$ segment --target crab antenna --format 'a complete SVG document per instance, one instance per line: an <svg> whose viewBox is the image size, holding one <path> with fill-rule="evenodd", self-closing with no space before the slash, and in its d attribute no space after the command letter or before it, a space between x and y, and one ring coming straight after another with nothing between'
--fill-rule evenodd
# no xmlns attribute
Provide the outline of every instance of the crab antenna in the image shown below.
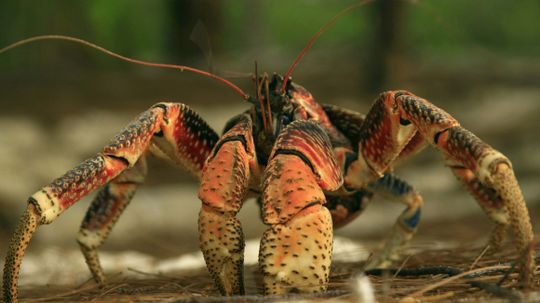
<svg viewBox="0 0 540 303"><path fill-rule="evenodd" d="M262 119L263 125L264 130L266 131L267 129L267 125L266 118L265 109L264 105L262 101L262 97L260 95L260 87L258 75L258 64L256 60L255 61L255 76L256 96L257 100L259 103L259 107L260 105Z"/></svg>
<svg viewBox="0 0 540 303"><path fill-rule="evenodd" d="M293 63L289 68L283 79L283 83L281 89L281 94L285 94L286 86L292 73L297 65L308 51L320 35L323 33L342 17L350 11L357 8L362 6L374 0L364 0L350 6L346 8L341 11L321 27L317 33L313 36L305 47Z"/></svg>
<svg viewBox="0 0 540 303"><path fill-rule="evenodd" d="M0 49L0 54L17 47L37 41L44 40L61 40L68 41L84 45L102 52L112 57L125 61L145 66L161 68L177 69L181 71L187 71L206 76L225 84L241 95L244 100L249 100L249 95L247 94L237 86L231 82L223 78L209 72L186 66L151 62L134 59L118 54L105 48L92 43L85 40L73 37L61 35L42 35L40 36L36 36L21 40Z"/></svg>
<svg viewBox="0 0 540 303"><path fill-rule="evenodd" d="M265 74L265 81L266 99L266 103L268 115L269 127L269 133L272 133L273 128L272 119L272 113L270 105L270 101L269 84L269 79L267 74Z"/></svg>

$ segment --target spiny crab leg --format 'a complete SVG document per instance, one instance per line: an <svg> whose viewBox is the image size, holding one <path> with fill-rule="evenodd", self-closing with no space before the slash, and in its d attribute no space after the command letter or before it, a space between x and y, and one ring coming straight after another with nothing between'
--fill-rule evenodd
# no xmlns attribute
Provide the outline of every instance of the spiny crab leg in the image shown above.
<svg viewBox="0 0 540 303"><path fill-rule="evenodd" d="M467 130L460 126L458 122L445 112L423 99L406 92L398 92L395 96L400 112L404 119L411 121L428 141L439 149L450 159L458 162L473 173L482 185L495 191L502 201L508 214L515 238L517 250L523 255L522 262L521 280L524 285L530 285L533 277L534 265L533 251L531 247L533 243L534 235L527 207L519 185L515 176L509 159ZM480 205L483 201L479 200Z"/></svg>
<svg viewBox="0 0 540 303"><path fill-rule="evenodd" d="M29 203L26 210L23 214L11 240L6 257L3 275L3 296L4 302L17 302L17 282L22 259L29 242L40 223L39 222L41 217L34 204Z"/></svg>
<svg viewBox="0 0 540 303"><path fill-rule="evenodd" d="M525 202L508 158L459 125L457 121L446 112L423 99L405 91L390 91L382 94L375 102L360 131L359 150L359 158L349 166L345 179L346 186L352 188L365 186L383 175L399 157L405 149L409 155L423 147L415 138L422 138L444 153L447 158L447 163L453 171L466 185L492 220L499 224L506 224L504 217L506 212L515 235L517 250L524 255L522 266L522 280L526 285L530 283L534 266L531 247L533 239L533 232ZM492 241L500 236L502 227L498 227ZM505 210L496 202L499 198ZM478 182L477 186L469 182Z"/></svg>
<svg viewBox="0 0 540 303"><path fill-rule="evenodd" d="M467 189L475 198L484 211L495 223L495 227L492 233L489 243L489 248L488 253L494 253L499 249L506 235L507 229L510 222L508 211L501 196L494 189L483 184L479 180L472 171L461 164L451 160L452 159L447 159L446 164L452 171L456 177L460 180Z"/></svg>
<svg viewBox="0 0 540 303"><path fill-rule="evenodd" d="M89 266L97 282L102 282L104 277L97 255L96 249L105 240L112 226L130 199L136 185L142 182L145 173L144 154L149 152L184 166L198 177L206 160L218 138L217 134L193 111L183 104L167 103L158 103L140 115L114 137L111 143L104 148L102 152L87 160L40 190L29 198L28 206L11 241L4 268L3 293L4 302L17 302L17 283L22 257L33 234L39 225L51 223L70 206L94 190L106 185L92 204L81 227L81 232L78 239Z"/></svg>
<svg viewBox="0 0 540 303"><path fill-rule="evenodd" d="M139 158L136 164L132 167L123 171L120 175L113 179L101 189L92 202L82 222L77 239L82 253L95 281L100 284L105 283L105 275L99 261L98 253L98 249L103 243L111 232L112 228L131 200L138 186L143 184L147 169L144 155Z"/></svg>
<svg viewBox="0 0 540 303"><path fill-rule="evenodd" d="M42 189L29 198L29 203L26 211L17 228L17 232L12 239L6 260L4 272L3 290L4 302L16 302L17 290L17 280L19 272L21 259L34 231L42 224L49 224L61 214L65 209L95 188L99 187L128 167L128 163L125 160L107 155L99 154L98 155L86 161L51 184Z"/></svg>
<svg viewBox="0 0 540 303"><path fill-rule="evenodd" d="M21 259L33 233L38 225L51 223L65 210L84 196L105 184L130 166L134 165L143 152L154 133L158 132L162 117L162 109L154 108L142 114L120 133L115 138L109 145L104 148L103 152L85 161L75 168L43 188L30 197L28 207L17 229L18 231L12 239L4 269L3 294L5 302L17 302L17 282ZM136 141L141 144L131 144Z"/></svg>
<svg viewBox="0 0 540 303"><path fill-rule="evenodd" d="M270 161L265 171L263 190L263 221L271 227L263 234L259 255L259 263L263 276L265 294L282 294L296 291L305 292L325 291L328 285L332 248L332 222L330 212L323 205L326 201L323 190L336 191L342 184L341 172L332 151L328 136L317 123L306 121L294 121L278 137L270 157Z"/></svg>

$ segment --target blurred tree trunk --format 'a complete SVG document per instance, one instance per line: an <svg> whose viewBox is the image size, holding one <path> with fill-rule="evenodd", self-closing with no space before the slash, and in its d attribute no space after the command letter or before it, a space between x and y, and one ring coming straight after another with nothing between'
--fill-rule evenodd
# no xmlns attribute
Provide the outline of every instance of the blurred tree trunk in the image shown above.
<svg viewBox="0 0 540 303"><path fill-rule="evenodd" d="M405 40L404 37L406 22L406 2L399 0L379 0L374 3L372 16L374 28L372 48L371 49L371 60L369 60L368 89L375 92L395 88L394 86L399 83L404 69L405 57L403 44Z"/></svg>
<svg viewBox="0 0 540 303"><path fill-rule="evenodd" d="M171 22L166 35L168 40L166 45L168 49L167 52L174 62L180 62L187 65L206 61L206 53L212 53L221 46L221 37L222 19L221 10L222 2L219 0L200 0L196 1L186 0L170 0L168 5ZM203 37L198 34L195 40L201 39L201 41L192 42L191 35L195 27L199 21L200 21L208 33L208 37ZM202 50L205 46L207 40L211 41L209 45L210 49ZM207 69L207 65L202 68Z"/></svg>

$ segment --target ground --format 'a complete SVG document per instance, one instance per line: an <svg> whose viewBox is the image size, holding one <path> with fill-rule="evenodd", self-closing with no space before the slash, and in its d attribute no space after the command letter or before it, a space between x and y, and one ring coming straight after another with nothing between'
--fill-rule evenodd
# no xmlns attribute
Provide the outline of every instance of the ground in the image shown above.
<svg viewBox="0 0 540 303"><path fill-rule="evenodd" d="M246 297L227 298L220 296L214 287L210 277L200 260L194 260L193 254L188 255L189 265L184 266L168 262L170 267L185 269L170 271L163 267L163 263L148 267L139 257L134 266L118 270L109 271L109 280L103 287L99 287L89 278L89 274L82 264L76 264L77 269L55 270L50 267L60 266L58 256L54 257L49 254L42 254L42 267L48 273L42 273L42 279L52 273L48 281L54 283L54 276L63 281L66 279L57 275L74 275L71 281L79 281L75 284L63 285L23 284L20 294L21 302L73 302L77 301L106 302L247 302L304 301L325 301L331 299L340 302L356 302L362 294L358 294L358 287L353 286L358 283L358 274L362 272L363 261L352 262L347 260L360 260L366 257L366 250L377 249L376 239L367 239L365 247L350 246L346 238L340 237L336 247L330 285L328 293L315 296L307 295L293 295L286 297L261 297L260 275L255 264L246 265ZM459 222L441 221L423 223L422 231L408 249L402 264L396 267L403 273L421 268L446 266L465 270L480 270L485 269L506 270L511 266L507 264L516 258L510 242L498 254L477 259L483 248L478 239L485 239L485 231L489 230L489 223L472 216L462 218ZM500 287L489 292L470 285L469 281L480 281L495 285L505 275L499 271L482 274L478 277L451 279L449 275L436 273L427 275L403 276L393 274L377 275L367 275L378 302L400 302L409 295L422 302L453 302L474 301L523 300L533 302L540 299L540 267L537 267L535 280L531 290L524 292L518 289L517 273L512 273ZM121 252L107 252L105 260L115 254L128 258ZM25 261L31 264L36 256L29 255ZM441 285L431 290L426 288L440 283ZM537 222L535 228L538 234L540 226ZM537 213L540 208L536 207L532 211ZM540 255L537 254L537 262L540 262ZM254 259L251 255L246 259ZM150 263L159 261L153 259ZM251 249L251 243L247 249Z"/></svg>

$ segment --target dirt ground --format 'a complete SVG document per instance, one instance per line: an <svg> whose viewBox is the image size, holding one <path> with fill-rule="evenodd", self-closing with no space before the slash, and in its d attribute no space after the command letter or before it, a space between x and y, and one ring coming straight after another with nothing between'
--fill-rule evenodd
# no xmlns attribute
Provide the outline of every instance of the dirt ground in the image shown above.
<svg viewBox="0 0 540 303"><path fill-rule="evenodd" d="M517 279L518 273L514 272L505 277L516 255L509 240L500 252L492 256L484 256L477 260L483 248L479 243L478 238L485 239L485 231L490 229L488 223L473 216L462 218L459 222L440 221L427 223L422 226L423 231L411 244L402 263L397 266L398 273L368 273L368 278L377 302L537 302L540 298L540 265L536 269L536 274L532 288L526 291L521 290ZM110 273L108 282L100 288L91 279L75 285L50 285L28 284L22 286L20 290L20 302L219 302L273 302L294 301L311 302L332 300L336 302L359 302L367 296L358 289L363 262L352 262L338 261L333 264L329 289L327 293L316 295L291 295L284 297L261 297L262 288L260 282L261 277L255 264L246 266L246 296L229 298L220 296L214 287L211 279L205 268L191 269L172 273L146 272L131 268L121 272ZM479 271L478 276L453 277L440 271L454 269ZM377 249L376 241L366 240L368 249ZM540 223L536 222L535 227L536 233L540 233ZM534 207L531 212L538 213L540 208ZM540 254L536 253L537 264L540 263ZM537 236L536 252L540 250ZM425 273L417 273L423 269Z"/></svg>

